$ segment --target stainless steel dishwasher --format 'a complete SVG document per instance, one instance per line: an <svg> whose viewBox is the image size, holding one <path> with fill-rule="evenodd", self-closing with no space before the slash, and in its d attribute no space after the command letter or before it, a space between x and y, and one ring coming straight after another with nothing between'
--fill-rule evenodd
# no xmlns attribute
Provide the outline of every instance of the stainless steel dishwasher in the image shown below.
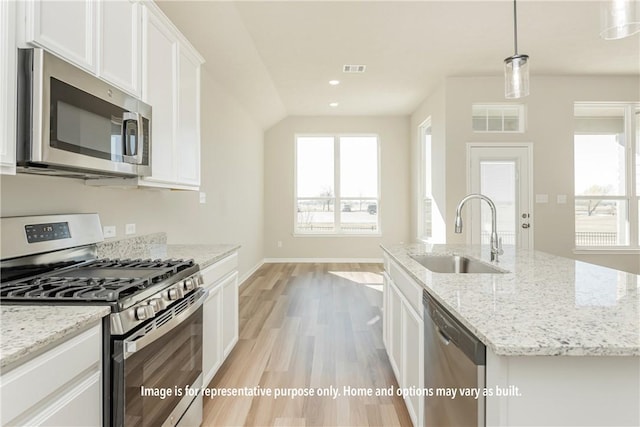
<svg viewBox="0 0 640 427"><path fill-rule="evenodd" d="M433 395L425 398L425 427L444 426L485 426L485 398L482 393L485 386L485 368L486 346L425 291L423 291L425 348L424 361L425 388L433 390ZM461 390L478 390L479 397L461 395Z"/></svg>

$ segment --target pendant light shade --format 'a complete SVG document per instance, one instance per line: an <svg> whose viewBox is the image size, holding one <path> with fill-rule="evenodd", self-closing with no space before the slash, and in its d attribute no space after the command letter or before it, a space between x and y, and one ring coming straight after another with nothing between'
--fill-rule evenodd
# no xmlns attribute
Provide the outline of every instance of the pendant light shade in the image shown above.
<svg viewBox="0 0 640 427"><path fill-rule="evenodd" d="M640 3L636 0L611 0L601 3L601 37L606 40L612 40L624 38L640 32Z"/></svg>
<svg viewBox="0 0 640 427"><path fill-rule="evenodd" d="M505 88L505 97L508 99L515 99L527 96L529 95L529 56L524 54L518 54L517 35L517 19L516 0L513 1L514 20L514 54L504 60Z"/></svg>

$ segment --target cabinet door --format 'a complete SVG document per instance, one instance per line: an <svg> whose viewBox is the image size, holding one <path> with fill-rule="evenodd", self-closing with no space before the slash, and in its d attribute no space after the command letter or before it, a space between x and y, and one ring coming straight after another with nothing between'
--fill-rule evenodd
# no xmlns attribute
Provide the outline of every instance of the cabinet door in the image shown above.
<svg viewBox="0 0 640 427"><path fill-rule="evenodd" d="M0 161L2 174L15 174L16 148L15 132L16 90L16 68L15 29L15 3L10 1L0 1L0 58L3 58L0 62Z"/></svg>
<svg viewBox="0 0 640 427"><path fill-rule="evenodd" d="M382 301L383 331L383 344L385 345L385 349L389 347L389 329L388 325L389 321L389 277L385 271L383 274L383 296Z"/></svg>
<svg viewBox="0 0 640 427"><path fill-rule="evenodd" d="M423 344L424 340L423 331L423 322L419 315L413 311L411 306L403 302L402 305L402 355L403 387L408 388L422 389L424 381L423 368L423 357L424 351ZM415 426L422 426L422 409L424 398L416 396L406 396L405 401L409 414Z"/></svg>
<svg viewBox="0 0 640 427"><path fill-rule="evenodd" d="M390 311L389 328L389 336L391 344L389 354L391 365L396 375L400 387L403 387L402 346L402 314L401 310L402 306L401 296L398 290L395 286L392 280L389 280L389 292Z"/></svg>
<svg viewBox="0 0 640 427"><path fill-rule="evenodd" d="M222 325L223 353L225 359L238 341L238 273L234 272L231 276L224 281L222 285Z"/></svg>
<svg viewBox="0 0 640 427"><path fill-rule="evenodd" d="M200 185L200 119L199 115L200 109L200 61L184 46L179 47L178 89L177 128L175 146L177 162L177 178L179 183L194 185Z"/></svg>
<svg viewBox="0 0 640 427"><path fill-rule="evenodd" d="M143 27L144 34L143 41L143 69L144 81L142 94L144 101L152 106L152 176L148 179L152 181L169 182L174 182L176 178L175 173L173 143L175 135L176 76L177 41L165 21L145 6L144 10Z"/></svg>
<svg viewBox="0 0 640 427"><path fill-rule="evenodd" d="M204 380L203 385L208 385L213 378L216 372L222 363L223 357L221 321L222 317L221 313L222 307L222 286L216 285L211 288L203 309L203 370Z"/></svg>
<svg viewBox="0 0 640 427"><path fill-rule="evenodd" d="M98 4L95 0L57 1L33 0L26 3L27 23L27 41L31 42L55 53L67 60L92 72L96 73L96 54L94 32L96 25L96 8Z"/></svg>
<svg viewBox="0 0 640 427"><path fill-rule="evenodd" d="M111 0L101 2L100 19L100 44L99 75L106 80L124 90L137 96L141 96L139 62L141 46L141 23L140 4L127 0Z"/></svg>

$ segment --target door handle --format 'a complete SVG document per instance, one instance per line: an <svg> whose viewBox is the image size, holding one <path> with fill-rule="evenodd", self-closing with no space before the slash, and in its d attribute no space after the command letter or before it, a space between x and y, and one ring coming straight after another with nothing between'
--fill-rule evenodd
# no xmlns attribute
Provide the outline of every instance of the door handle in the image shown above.
<svg viewBox="0 0 640 427"><path fill-rule="evenodd" d="M526 229L530 228L530 224L528 223L524 223L520 226L524 229Z"/></svg>
<svg viewBox="0 0 640 427"><path fill-rule="evenodd" d="M123 113L122 128L122 138L124 145L124 161L127 163L138 164L142 164L144 147L144 138L143 121L140 113L128 112ZM131 121L135 123L135 147L132 151L131 142L131 134L128 132L127 123Z"/></svg>

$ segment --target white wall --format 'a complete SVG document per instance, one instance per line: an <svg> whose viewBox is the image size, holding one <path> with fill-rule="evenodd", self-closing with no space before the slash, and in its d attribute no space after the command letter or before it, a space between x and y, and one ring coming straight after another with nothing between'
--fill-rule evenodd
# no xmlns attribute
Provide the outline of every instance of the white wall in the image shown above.
<svg viewBox="0 0 640 427"><path fill-rule="evenodd" d="M391 244L410 240L409 153L409 117L288 117L268 130L265 135L265 254L266 258L320 258L381 259L380 243ZM374 133L379 135L381 163L381 191L380 213L382 237L294 237L294 154L295 134L300 133ZM277 241L282 241L282 247L277 247Z"/></svg>
<svg viewBox="0 0 640 427"><path fill-rule="evenodd" d="M573 165L573 106L575 101L637 101L640 93L640 79L636 77L593 77L555 76L533 77L531 82L531 95L523 100L527 111L527 128L524 134L507 134L473 133L471 126L471 104L478 102L503 102L503 77L453 77L447 79L445 84L446 112L446 212L453 212L459 200L467 193L466 170L466 143L471 142L532 142L534 149L534 194L549 194L549 204L535 204L533 213L535 249L562 256L584 260L633 272L640 273L640 256L636 254L622 255L577 255L573 253L574 244ZM448 227L446 240L450 243L464 243L467 236L453 234L453 227ZM413 115L412 128L427 116L428 111L420 109ZM568 204L556 204L556 197L560 193L568 196ZM449 225L452 220L449 216L444 217Z"/></svg>
<svg viewBox="0 0 640 427"><path fill-rule="evenodd" d="M207 193L207 204L200 204L197 192L138 189L100 188L85 186L82 180L28 175L1 176L0 216L6 216L85 212L99 212L103 225L116 225L118 237L124 237L124 225L136 222L138 235L162 231L167 232L169 243L241 243L239 274L245 274L263 260L263 131L243 109L235 99L227 94L222 86L213 80L205 68L202 73L201 148L202 191Z"/></svg>

